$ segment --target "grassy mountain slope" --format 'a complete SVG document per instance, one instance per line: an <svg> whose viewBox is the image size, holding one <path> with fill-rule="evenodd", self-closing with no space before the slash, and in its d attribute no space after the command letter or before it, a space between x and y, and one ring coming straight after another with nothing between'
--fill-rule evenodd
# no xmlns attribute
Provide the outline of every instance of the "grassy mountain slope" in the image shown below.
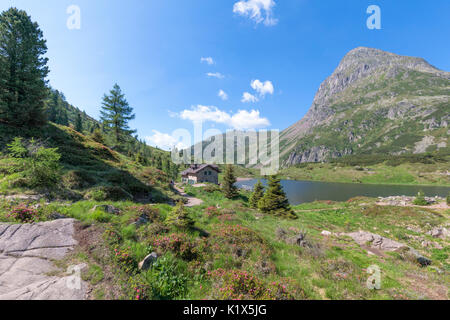
<svg viewBox="0 0 450 320"><path fill-rule="evenodd" d="M300 121L282 132L280 141L283 164L287 166L305 162L318 162L347 155L370 154L386 154L397 155L407 153L422 153L439 150L449 152L449 136L448 123L450 119L450 73L441 71L428 64L425 60L418 58L404 57L374 49L364 48L357 48L346 55L336 70L321 86L307 115Z"/></svg>
<svg viewBox="0 0 450 320"><path fill-rule="evenodd" d="M61 155L61 162L64 174L61 183L50 190L27 190L27 193L44 193L53 195L57 197L67 198L76 200L84 197L112 199L131 199L148 202L166 201L171 194L169 187L170 178L164 173L156 168L142 166L126 156L115 151L95 141L91 137L83 135L69 127L48 123L45 127L37 129L17 128L0 124L0 151L2 155L0 161L0 192L6 194L23 193L26 189L21 184L18 174L10 174L11 160L7 155L7 144L11 142L13 138L19 136L29 140L33 138L45 147L56 148Z"/></svg>

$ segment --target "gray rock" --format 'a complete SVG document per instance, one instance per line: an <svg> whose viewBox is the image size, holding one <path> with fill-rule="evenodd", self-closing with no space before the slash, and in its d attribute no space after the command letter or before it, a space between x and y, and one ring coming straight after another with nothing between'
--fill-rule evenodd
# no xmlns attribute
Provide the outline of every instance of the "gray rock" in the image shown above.
<svg viewBox="0 0 450 320"><path fill-rule="evenodd" d="M61 219L55 221L33 224L16 225L6 224L0 224L0 300L81 300L86 298L87 284L79 278L78 287L68 285L75 277L69 275L64 277L49 276L49 272L61 272L51 261L63 259L77 244L74 235L74 219Z"/></svg>
<svg viewBox="0 0 450 320"><path fill-rule="evenodd" d="M434 228L429 232L426 234L430 235L435 238L448 238L450 233L449 230L443 227L438 227Z"/></svg>
<svg viewBox="0 0 450 320"><path fill-rule="evenodd" d="M406 247L406 245L400 243L395 241L369 232L360 231L353 233L345 234L351 238L360 245L367 245L375 249L386 251L390 251L390 252L398 250L398 249Z"/></svg>
<svg viewBox="0 0 450 320"><path fill-rule="evenodd" d="M367 246L371 248L389 252L399 251L403 251L407 254L412 256L420 265L424 267L429 265L433 262L431 260L423 256L418 252L414 249L396 241L368 232L360 231L358 232L343 234L350 237L361 246Z"/></svg>
<svg viewBox="0 0 450 320"><path fill-rule="evenodd" d="M156 262L158 258L157 254L153 252L151 254L144 258L145 259L138 264L140 270L145 270L143 271L150 269L155 262Z"/></svg>
<svg viewBox="0 0 450 320"><path fill-rule="evenodd" d="M148 224L150 222L150 218L146 214L142 214L137 220L137 221L132 224L134 225L138 228L143 225Z"/></svg>
<svg viewBox="0 0 450 320"><path fill-rule="evenodd" d="M92 212L98 210L104 211L105 212L111 214L117 215L121 213L120 209L117 208L111 205L95 205L91 210Z"/></svg>
<svg viewBox="0 0 450 320"><path fill-rule="evenodd" d="M418 252L414 249L413 248L409 248L409 252L422 267L424 267L428 266L432 264L432 260L429 259L425 257Z"/></svg>

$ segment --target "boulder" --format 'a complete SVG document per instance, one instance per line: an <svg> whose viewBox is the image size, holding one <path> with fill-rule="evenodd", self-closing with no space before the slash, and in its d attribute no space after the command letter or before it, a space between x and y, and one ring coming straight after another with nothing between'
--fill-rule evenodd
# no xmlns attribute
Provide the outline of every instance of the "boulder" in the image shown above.
<svg viewBox="0 0 450 320"><path fill-rule="evenodd" d="M448 238L450 234L449 230L443 227L436 227L426 234L433 236L431 237L435 238Z"/></svg>
<svg viewBox="0 0 450 320"><path fill-rule="evenodd" d="M111 205L96 205L90 210L93 212L97 210L101 210L107 213L117 215L121 213L120 209L117 208Z"/></svg>
<svg viewBox="0 0 450 320"><path fill-rule="evenodd" d="M389 252L402 252L406 255L410 257L424 267L429 266L432 262L431 260L423 256L418 252L414 249L396 241L368 232L360 231L358 232L343 234L350 237L361 246L367 246L371 248Z"/></svg>
<svg viewBox="0 0 450 320"><path fill-rule="evenodd" d="M372 248L390 252L398 250L398 249L406 247L406 245L387 238L385 238L379 235L368 232L360 231L357 232L346 234L347 236L351 237L354 241L363 246L366 245Z"/></svg>
<svg viewBox="0 0 450 320"><path fill-rule="evenodd" d="M146 214L142 214L133 224L134 225L138 228L143 225L148 224L150 222L150 218Z"/></svg>
<svg viewBox="0 0 450 320"><path fill-rule="evenodd" d="M154 252L144 258L139 264L139 269L144 271L150 269L153 264L157 261L158 257L156 253Z"/></svg>

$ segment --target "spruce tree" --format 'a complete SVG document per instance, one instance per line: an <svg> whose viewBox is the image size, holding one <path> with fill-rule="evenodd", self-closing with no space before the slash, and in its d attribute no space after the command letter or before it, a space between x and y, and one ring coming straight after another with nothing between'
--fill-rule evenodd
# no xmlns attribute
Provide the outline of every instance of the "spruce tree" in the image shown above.
<svg viewBox="0 0 450 320"><path fill-rule="evenodd" d="M238 193L237 189L235 185L236 181L237 181L235 176L234 173L232 165L227 165L224 174L224 180L222 188L226 198L231 199L237 197Z"/></svg>
<svg viewBox="0 0 450 320"><path fill-rule="evenodd" d="M260 180L259 179L257 183L254 187L253 193L252 194L249 200L250 206L253 208L258 208L258 202L263 198L264 194L264 187Z"/></svg>
<svg viewBox="0 0 450 320"><path fill-rule="evenodd" d="M263 197L258 203L258 207L262 212L270 214L277 216L285 217L295 219L297 218L289 204L288 200L284 191L280 183L280 179L275 176L270 176L268 180L268 187L266 192Z"/></svg>
<svg viewBox="0 0 450 320"><path fill-rule="evenodd" d="M75 125L74 127L76 131L82 133L83 129L83 125L81 116L80 112L77 112L76 118L75 121Z"/></svg>
<svg viewBox="0 0 450 320"><path fill-rule="evenodd" d="M107 94L103 98L101 114L101 119L105 128L112 130L116 143L119 144L125 142L130 135L136 132L136 130L130 130L128 123L129 121L134 119L133 109L129 105L120 87L116 83L108 96Z"/></svg>
<svg viewBox="0 0 450 320"><path fill-rule="evenodd" d="M169 212L165 221L166 224L177 228L182 229L188 228L194 225L194 221L189 217L188 213L185 208L183 202L179 201L176 206L177 207L173 208L171 212Z"/></svg>
<svg viewBox="0 0 450 320"><path fill-rule="evenodd" d="M45 80L49 71L47 64L48 59L44 57L47 50L46 41L37 23L33 22L25 11L13 8L0 13L0 121L17 126L40 126L46 123L45 101L48 94Z"/></svg>

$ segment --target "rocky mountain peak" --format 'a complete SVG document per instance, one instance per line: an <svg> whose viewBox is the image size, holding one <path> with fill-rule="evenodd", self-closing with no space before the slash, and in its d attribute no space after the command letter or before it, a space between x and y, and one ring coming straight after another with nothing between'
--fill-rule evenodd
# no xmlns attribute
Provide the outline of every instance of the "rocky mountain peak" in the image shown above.
<svg viewBox="0 0 450 320"><path fill-rule="evenodd" d="M402 56L377 49L362 47L358 47L347 53L331 76L322 83L318 91L314 100L313 105L320 105L327 104L332 97L338 93L341 92L354 83L369 76L374 76L386 72L388 76L393 77L397 74L400 69L439 74L445 74L421 58Z"/></svg>
<svg viewBox="0 0 450 320"><path fill-rule="evenodd" d="M281 136L283 145L282 156L288 157L286 163L292 164L301 162L322 161L328 157L338 157L356 152L363 149L367 152L374 152L381 147L396 153L412 152L423 137L425 131L418 129L423 125L430 130L447 127L448 113L443 110L448 107L450 72L441 71L421 58L403 56L368 47L359 47L352 50L345 55L335 70L321 85L308 112L304 118L282 132ZM439 136L435 139L437 148L445 147L447 143L446 139ZM391 133L391 137L377 137L375 132ZM410 133L406 134L405 123L412 123ZM433 123L432 129L428 123Z"/></svg>

